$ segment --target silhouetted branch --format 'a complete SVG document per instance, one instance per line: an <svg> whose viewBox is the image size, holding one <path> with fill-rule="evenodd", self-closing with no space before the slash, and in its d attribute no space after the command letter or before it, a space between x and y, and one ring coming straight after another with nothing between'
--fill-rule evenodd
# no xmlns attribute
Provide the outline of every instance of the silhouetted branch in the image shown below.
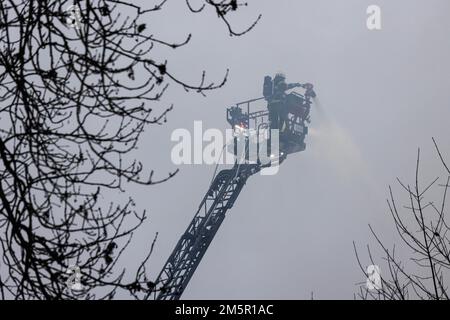
<svg viewBox="0 0 450 320"><path fill-rule="evenodd" d="M154 51L161 46L175 49L188 44L191 38L190 34L180 42L168 41L150 33L145 22L164 8L165 0L145 8L126 1L108 0L87 1L23 0L6 0L0 2L0 240L1 249L0 276L0 294L3 299L32 299L113 298L120 289L139 299L151 290L145 267L155 244L155 238L132 280L126 281L125 270L119 267L119 260L130 244L134 232L146 221L146 212L136 212L134 201L120 196L128 183L155 185L171 179L178 171L156 178L153 170L145 169L143 163L132 157L144 129L152 125L164 125L173 106L160 110L156 105L171 84L201 93L224 86L228 72L218 84L207 80L203 71L198 86L182 81L170 67L169 61L155 59ZM235 1L216 2L205 0L203 4L215 7L220 18L234 35L243 34L232 32L226 17L239 6ZM81 271L83 290L75 292L66 285L70 266L77 266ZM114 194L115 202L105 198L107 189Z"/></svg>
<svg viewBox="0 0 450 320"><path fill-rule="evenodd" d="M395 249L389 250L370 225L369 226L372 234L384 254L384 258L389 272L381 275L381 287L370 290L361 285L359 297L363 299L387 299L391 300L404 299L431 299L440 300L449 298L445 277L449 275L450 267L450 241L448 237L449 227L445 220L445 216L447 196L447 191L450 186L450 175L445 177L445 184L436 185L440 178L434 179L424 187L421 186L419 173L420 163L420 149L417 155L415 176L413 188L397 178L399 184L408 197L409 204L402 208L408 211L406 215L398 208L392 188L389 186L390 198L387 202L397 233L405 246L411 253L409 260L413 264L407 268L395 255ZM440 205L436 205L434 201L426 201L425 197L437 186L445 188L440 201ZM448 174L448 168L434 138L433 140L436 150L446 172ZM354 245L356 257L359 265L367 278L368 276ZM375 264L369 250L371 264Z"/></svg>

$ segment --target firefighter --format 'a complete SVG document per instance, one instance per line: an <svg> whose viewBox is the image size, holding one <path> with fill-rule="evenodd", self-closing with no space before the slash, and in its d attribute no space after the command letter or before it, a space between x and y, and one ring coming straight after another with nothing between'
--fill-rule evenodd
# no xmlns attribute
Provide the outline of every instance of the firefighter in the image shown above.
<svg viewBox="0 0 450 320"><path fill-rule="evenodd" d="M268 107L269 113L270 129L279 129L279 116L282 102L283 98L281 93L280 95L280 90L281 86L280 86L282 79L282 74L278 74L273 78L273 83L272 94L268 98Z"/></svg>
<svg viewBox="0 0 450 320"><path fill-rule="evenodd" d="M297 83L287 84L286 81L285 74L279 73L275 75L273 82L273 93L269 100L268 106L269 112L269 117L271 129L278 129L281 131L287 130L288 120L288 111L285 99L286 99L286 91L293 88L297 87L301 87L304 85Z"/></svg>

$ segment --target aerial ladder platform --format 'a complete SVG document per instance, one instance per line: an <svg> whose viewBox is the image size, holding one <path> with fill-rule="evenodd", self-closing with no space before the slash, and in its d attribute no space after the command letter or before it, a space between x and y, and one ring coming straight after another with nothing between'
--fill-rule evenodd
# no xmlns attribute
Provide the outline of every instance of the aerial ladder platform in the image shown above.
<svg viewBox="0 0 450 320"><path fill-rule="evenodd" d="M153 285L153 289L147 298L158 300L179 300L221 225L228 210L232 208L249 177L267 168L277 166L285 160L288 154L299 152L305 150L305 137L308 133L309 113L312 99L315 95L311 84L297 85L307 89L304 95L292 91L284 98L284 106L288 112L283 130L277 135L279 145L276 151L271 149L273 138L267 105L264 100L269 100L267 96L241 102L227 109L227 120L234 130L233 143L228 146L236 158L233 168L222 170L215 174L207 192L202 200L194 217L181 237L167 260ZM261 150L268 153L261 157ZM267 144L264 148L260 148L261 144ZM269 80L266 76L265 83Z"/></svg>

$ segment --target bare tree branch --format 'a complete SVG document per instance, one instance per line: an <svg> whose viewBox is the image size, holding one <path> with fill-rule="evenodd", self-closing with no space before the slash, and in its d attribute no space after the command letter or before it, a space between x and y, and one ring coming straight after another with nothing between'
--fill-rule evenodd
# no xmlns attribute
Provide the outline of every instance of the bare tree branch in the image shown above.
<svg viewBox="0 0 450 320"><path fill-rule="evenodd" d="M381 277L382 287L372 291L362 285L358 296L363 299L387 299L391 300L404 299L431 299L436 300L449 299L446 277L450 272L450 241L448 237L449 227L445 220L447 193L449 187L450 179L448 168L434 138L433 142L446 174L445 179L445 184L436 184L441 178L437 178L422 188L420 184L420 149L417 154L414 184L412 188L397 178L399 184L408 197L409 205L404 207L406 213L401 212L398 207L391 187L389 187L390 198L387 202L397 233L405 246L410 252L409 261L413 264L407 268L395 255L395 249L389 250L370 225L369 226L373 236L384 254L384 258L389 272ZM437 187L443 188L442 198L438 207L434 201L425 201L429 193L435 191ZM367 278L368 276L359 256L354 243L354 249L358 264ZM369 248L370 263L375 264L373 260Z"/></svg>
<svg viewBox="0 0 450 320"><path fill-rule="evenodd" d="M0 255L0 294L3 299L32 299L113 298L120 289L139 299L152 289L145 267L155 244L155 238L132 280L125 280L130 273L119 267L119 259L131 242L133 234L146 220L146 212L137 212L133 198L111 201L105 197L107 190L117 195L124 191L128 183L151 185L162 183L173 177L177 171L155 179L154 171L144 168L143 163L132 157L143 131L151 125L164 125L173 106L162 108L157 105L170 83L201 93L224 86L228 72L218 84L206 79L206 73L202 72L198 86L180 80L167 61L157 61L154 52L158 47L178 48L189 43L191 34L180 42L168 41L150 33L145 22L164 8L165 0L144 8L127 1L109 0L84 1L26 0L6 0L0 2ZM233 32L226 18L240 6L236 1L205 1L204 5L212 6L233 35L240 35L250 30L255 24L241 33ZM84 289L75 295L66 287L67 269L74 265L80 268Z"/></svg>

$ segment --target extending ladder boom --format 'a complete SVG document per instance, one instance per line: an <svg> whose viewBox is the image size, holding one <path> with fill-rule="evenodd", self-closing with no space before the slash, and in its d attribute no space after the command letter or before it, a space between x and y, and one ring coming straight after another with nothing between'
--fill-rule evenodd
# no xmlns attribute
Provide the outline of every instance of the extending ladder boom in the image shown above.
<svg viewBox="0 0 450 320"><path fill-rule="evenodd" d="M305 150L304 139L308 132L305 122L309 122L310 97L316 97L311 84L301 85L307 89L305 96L292 92L286 96L285 108L289 113L284 117L285 129L278 135L272 135L273 123L278 126L277 122L272 123L266 105L262 110L251 112L250 104L257 103L267 97L248 100L237 104L227 109L227 120L234 130L243 131L243 138L235 134L234 143L234 154L237 159L233 168L220 171L214 178L193 219L175 247L159 274L151 292L147 297L158 300L179 300L224 219L227 210L231 208L239 195L248 178L266 167L277 166L290 154ZM270 134L261 141L260 128L268 128L271 123ZM272 136L278 138L279 148L272 148ZM255 159L251 159L251 145L257 152ZM243 148L240 159L238 156L239 142ZM271 80L266 77L265 81L271 87ZM243 113L242 106L246 106L248 113ZM259 149L263 144L267 144L267 148ZM265 161L270 156L269 162Z"/></svg>
<svg viewBox="0 0 450 320"><path fill-rule="evenodd" d="M181 296L220 226L225 217L226 211L232 207L247 180L249 176L256 173L260 170L260 166L256 164L236 164L233 168L220 171L216 176L211 184L209 189L202 201L193 219L173 250L158 277L155 284L155 289L152 294L153 299L162 300L178 300Z"/></svg>

